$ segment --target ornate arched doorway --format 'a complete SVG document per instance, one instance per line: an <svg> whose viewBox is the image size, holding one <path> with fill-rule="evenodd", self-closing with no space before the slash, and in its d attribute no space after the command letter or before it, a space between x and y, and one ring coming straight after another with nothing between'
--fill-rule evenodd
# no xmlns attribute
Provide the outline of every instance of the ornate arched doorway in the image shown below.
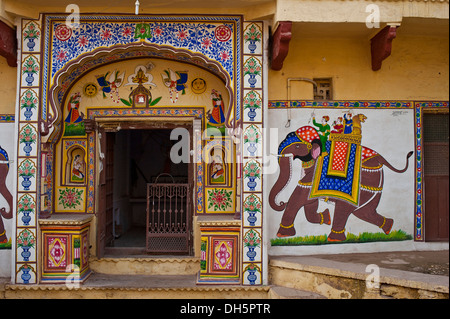
<svg viewBox="0 0 450 319"><path fill-rule="evenodd" d="M106 148L101 145L108 134L118 134L117 127L123 132L142 130L140 139L145 138L146 131L168 129L167 125L186 127L190 135L191 148L188 152L193 161L191 167L192 212L196 217L224 215L233 222L212 224L214 231L209 235L211 253L220 248L216 239L222 237L220 231L226 228L236 228L236 237L233 242L223 241L233 257L223 267L231 265L231 269L216 274L215 261L208 260L212 268L205 269L204 277L212 276L220 278L232 275L232 282L239 281L241 251L240 232L242 185L241 162L234 157L241 156L241 146L235 145L236 139L226 131L242 126L241 94L251 94L245 91L262 90L261 73L255 86L243 72L243 63L261 65L261 59L250 57L262 54L262 46L257 53L247 50L248 57L243 56L244 52L242 40L243 24L242 16L151 16L81 15L80 28L69 30L65 22L66 14L41 15L33 24L40 28L42 36L34 49L23 47L23 63L38 63L37 73L22 78L21 90L31 87L32 92L39 100L39 106L29 119L22 116L20 122L31 122L39 132L39 148L29 156L23 154L19 160L30 160L33 167L41 168L40 175L35 178L30 189L18 188L18 193L29 194L34 197L40 209L32 225L26 227L36 239L40 234L37 225L50 215L54 217L66 212L72 216L98 216L100 205L102 174L106 169ZM28 282L35 282L38 277L38 259L44 262L49 255L38 258L48 247L36 247L28 260L18 259L15 277L20 283L26 269L32 275ZM99 253L94 241L99 238L97 220L93 221L92 252ZM203 253L203 241L199 242L194 254ZM198 227L209 226L210 221L202 221ZM211 159L215 163L203 163L204 157ZM216 132L214 136L202 135L205 130L209 133ZM221 169L213 170L222 164L224 174L220 176ZM212 150L218 148L219 159ZM22 254L19 246L15 255ZM130 146L122 143L119 149ZM247 266L252 262L244 258Z"/></svg>

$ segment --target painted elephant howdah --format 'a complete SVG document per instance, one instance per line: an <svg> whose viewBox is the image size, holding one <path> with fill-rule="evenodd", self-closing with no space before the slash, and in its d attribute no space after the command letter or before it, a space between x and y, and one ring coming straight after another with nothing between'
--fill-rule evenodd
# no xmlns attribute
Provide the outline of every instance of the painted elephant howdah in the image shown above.
<svg viewBox="0 0 450 319"><path fill-rule="evenodd" d="M303 207L306 218L310 223L333 225L327 241L342 241L346 239L345 228L348 218L352 213L357 217L382 229L385 234L389 234L393 225L393 219L384 217L376 212L382 194L383 184L383 165L395 172L402 173L408 169L408 159L413 155L412 151L406 155L406 166L402 169L396 169L384 158L375 151L360 145L361 135L331 134L331 138L323 145L317 131L311 126L303 126L296 131L289 133L279 145L278 153L280 170L279 175L269 194L269 204L276 211L284 211L277 234L278 237L294 236L296 232L294 225L294 221L299 210ZM287 202L278 202L277 197L288 185L292 177L293 163L294 159L301 159L304 175L298 183ZM320 198L325 198L335 204L334 216L332 222L328 208L322 212L318 212ZM339 156L338 152L348 152L347 161L343 160L344 156Z"/></svg>

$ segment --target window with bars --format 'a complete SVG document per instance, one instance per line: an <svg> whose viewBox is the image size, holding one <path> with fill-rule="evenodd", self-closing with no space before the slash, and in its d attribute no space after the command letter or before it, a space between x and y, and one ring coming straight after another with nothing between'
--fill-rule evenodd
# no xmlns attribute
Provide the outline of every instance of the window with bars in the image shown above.
<svg viewBox="0 0 450 319"><path fill-rule="evenodd" d="M330 78L316 78L312 79L318 84L314 87L314 100L331 100L333 99L332 88L332 79Z"/></svg>
<svg viewBox="0 0 450 319"><path fill-rule="evenodd" d="M423 117L423 135L424 157L424 175L449 175L449 114L441 114L425 113Z"/></svg>

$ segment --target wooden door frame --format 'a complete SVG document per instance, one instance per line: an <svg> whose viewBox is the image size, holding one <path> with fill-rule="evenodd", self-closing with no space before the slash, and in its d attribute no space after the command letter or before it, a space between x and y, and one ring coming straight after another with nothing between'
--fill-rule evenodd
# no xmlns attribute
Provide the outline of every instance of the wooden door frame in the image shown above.
<svg viewBox="0 0 450 319"><path fill-rule="evenodd" d="M105 191L106 181L106 151L107 147L105 134L110 133L115 133L121 130L149 130L166 129L185 128L189 131L190 151L194 146L194 139L193 135L195 118L177 119L173 120L156 118L152 117L148 117L143 119L124 119L118 120L114 118L103 118L97 119L98 125L97 138L100 138L100 149L97 155L97 168L102 162L103 168L98 175L98 193L95 199L98 206L96 234L97 240L97 257L100 258L104 257L106 244L105 239L107 235L102 233L102 229L106 226L106 195ZM190 215L188 219L189 239L189 255L194 255L194 245L193 230L194 206L195 186L194 179L195 175L194 171L195 167L191 151L189 155L190 160L188 166L189 202Z"/></svg>

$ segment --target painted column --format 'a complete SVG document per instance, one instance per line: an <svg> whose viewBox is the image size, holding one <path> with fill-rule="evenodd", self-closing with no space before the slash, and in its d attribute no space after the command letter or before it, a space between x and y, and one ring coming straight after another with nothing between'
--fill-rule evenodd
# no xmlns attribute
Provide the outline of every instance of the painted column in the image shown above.
<svg viewBox="0 0 450 319"><path fill-rule="evenodd" d="M39 169L40 139L38 124L39 118L39 105L41 62L41 25L39 20L22 20L20 27L19 40L19 47L20 64L18 69L19 87L19 97L16 106L17 167L16 208L15 225L16 231L13 246L15 267L12 271L12 282L17 283L30 284L37 283L38 278L37 271L38 256L37 231L37 221L39 209L39 180L40 173Z"/></svg>
<svg viewBox="0 0 450 319"><path fill-rule="evenodd" d="M247 285L263 285L263 187L262 183L263 157L263 111L263 69L264 61L263 50L264 46L263 39L263 22L245 22L243 29L243 84L243 104L242 108L243 126L243 134L242 138L243 148L243 177L242 234L243 241L242 254L242 284Z"/></svg>

